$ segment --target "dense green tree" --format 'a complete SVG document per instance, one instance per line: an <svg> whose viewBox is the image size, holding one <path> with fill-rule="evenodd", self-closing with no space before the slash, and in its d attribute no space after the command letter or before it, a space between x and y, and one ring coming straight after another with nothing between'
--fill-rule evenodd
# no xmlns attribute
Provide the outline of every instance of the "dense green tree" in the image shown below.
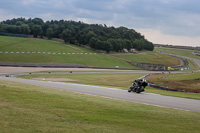
<svg viewBox="0 0 200 133"><path fill-rule="evenodd" d="M12 25L8 25L6 28L7 32L10 33L18 33L16 29L18 29L16 27L18 26ZM20 31L19 30L19 32L20 32Z"/></svg>
<svg viewBox="0 0 200 133"><path fill-rule="evenodd" d="M133 42L136 49L140 51L144 49L144 41L142 40L137 40L139 39L136 40Z"/></svg>
<svg viewBox="0 0 200 133"><path fill-rule="evenodd" d="M32 30L32 32L35 38L36 38L42 34L42 27L39 25L33 25Z"/></svg>
<svg viewBox="0 0 200 133"><path fill-rule="evenodd" d="M21 26L21 30L22 34L29 34L30 32L29 26L26 24L22 24Z"/></svg>
<svg viewBox="0 0 200 133"><path fill-rule="evenodd" d="M53 29L52 28L48 28L46 32L46 37L47 35L48 39L51 39L54 33L53 34Z"/></svg>
<svg viewBox="0 0 200 133"><path fill-rule="evenodd" d="M109 41L105 41L104 43L105 45L105 49L104 50L108 53L112 50L112 46L110 42Z"/></svg>
<svg viewBox="0 0 200 133"><path fill-rule="evenodd" d="M88 42L89 42L92 37L96 37L96 35L93 31L89 31L86 35L86 37L85 41Z"/></svg>
<svg viewBox="0 0 200 133"><path fill-rule="evenodd" d="M95 44L96 49L97 49L101 50L103 43L104 42L98 39L97 40Z"/></svg>
<svg viewBox="0 0 200 133"><path fill-rule="evenodd" d="M44 23L44 21L40 18L36 18L32 19L31 23L32 21L35 25L39 25L42 26Z"/></svg>
<svg viewBox="0 0 200 133"><path fill-rule="evenodd" d="M124 48L128 49L134 48L138 50L153 50L155 45L144 38L141 34L137 32L133 29L129 29L125 27L117 27L119 28L111 27L106 26L108 25L94 24L88 24L78 21L80 22L71 21L59 20L52 20L44 22L41 18L28 19L22 18L15 18L13 19L0 22L0 32L14 33L21 34L30 34L35 36L33 37L42 36L46 36L50 39L51 38L62 38L65 42L66 43L76 44L87 45L93 48L108 51L106 52L113 51L120 51Z"/></svg>
<svg viewBox="0 0 200 133"><path fill-rule="evenodd" d="M96 44L95 46L97 39L94 37L92 37L89 42L89 46L92 48L96 48Z"/></svg>
<svg viewBox="0 0 200 133"><path fill-rule="evenodd" d="M21 21L18 21L14 24L17 26L22 26L20 25L25 24Z"/></svg>
<svg viewBox="0 0 200 133"><path fill-rule="evenodd" d="M71 31L67 29L63 31L61 35L61 36L65 43L69 43L71 40Z"/></svg>
<svg viewBox="0 0 200 133"><path fill-rule="evenodd" d="M129 50L130 50L132 46L131 41L126 39L124 42L125 44L125 48Z"/></svg>

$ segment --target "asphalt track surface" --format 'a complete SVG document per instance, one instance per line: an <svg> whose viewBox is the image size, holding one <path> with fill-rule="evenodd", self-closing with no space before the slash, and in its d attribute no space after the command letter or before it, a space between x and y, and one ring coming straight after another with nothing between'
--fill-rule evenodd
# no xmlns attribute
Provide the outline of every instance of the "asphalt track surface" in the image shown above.
<svg viewBox="0 0 200 133"><path fill-rule="evenodd" d="M129 101L133 102L140 103L162 107L172 108L177 109L183 110L190 111L200 112L200 100L189 99L176 97L167 96L159 95L160 94L142 93L138 94L134 93L128 93L127 90L124 90L112 88L103 87L87 85L76 84L68 83L56 82L42 81L23 79L11 77L0 76L0 80L3 80L16 82L33 85L61 90L73 92L90 95L97 96L114 99Z"/></svg>
<svg viewBox="0 0 200 133"><path fill-rule="evenodd" d="M177 109L183 110L200 112L200 100L198 100L183 98L167 96L159 95L160 94L143 93L139 94L133 93L128 93L127 90L124 90L112 88L103 87L87 85L76 84L68 83L57 82L43 81L32 80L16 78L12 77L5 77L5 74L16 75L22 75L26 74L21 72L17 73L13 73L4 71L3 73L1 72L0 76L0 80L3 80L17 82L27 84L56 89L84 94L97 96L114 99L129 101L133 102L140 103L162 107L172 108ZM110 72L82 72L84 73L78 72L73 72L73 74L102 74L110 74ZM200 60L192 58L182 56L178 56L180 57L190 59L194 61L200 66ZM150 72L113 72L116 73L144 73L144 75ZM53 74L68 74L70 73L65 73L61 72L63 73L50 73ZM48 73L39 73L42 74L50 74ZM156 72L151 72L154 73ZM31 73L34 74L36 73Z"/></svg>

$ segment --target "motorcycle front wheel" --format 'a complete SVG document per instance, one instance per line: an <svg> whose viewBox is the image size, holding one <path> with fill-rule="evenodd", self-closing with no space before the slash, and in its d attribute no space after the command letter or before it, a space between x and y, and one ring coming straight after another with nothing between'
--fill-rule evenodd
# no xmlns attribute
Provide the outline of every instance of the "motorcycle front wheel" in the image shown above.
<svg viewBox="0 0 200 133"><path fill-rule="evenodd" d="M128 92L131 92L132 90L131 86L128 90Z"/></svg>

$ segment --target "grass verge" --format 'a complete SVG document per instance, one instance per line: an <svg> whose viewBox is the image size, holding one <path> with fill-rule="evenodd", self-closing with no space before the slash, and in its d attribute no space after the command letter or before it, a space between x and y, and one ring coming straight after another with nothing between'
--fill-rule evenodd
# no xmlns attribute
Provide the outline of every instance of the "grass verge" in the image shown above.
<svg viewBox="0 0 200 133"><path fill-rule="evenodd" d="M45 88L5 81L0 81L0 131L4 133L43 132L88 132L120 132L155 133L170 133L168 132L185 133L190 132L197 133L200 129L200 113L198 112L185 111L152 106L117 100L114 100L68 92Z"/></svg>
<svg viewBox="0 0 200 133"><path fill-rule="evenodd" d="M152 83L155 83L156 85L163 86L173 89L180 90L184 90L190 92L196 92L196 91L200 92L200 74L199 72L197 73L189 73L173 74L159 74L151 75L151 78L148 80Z"/></svg>

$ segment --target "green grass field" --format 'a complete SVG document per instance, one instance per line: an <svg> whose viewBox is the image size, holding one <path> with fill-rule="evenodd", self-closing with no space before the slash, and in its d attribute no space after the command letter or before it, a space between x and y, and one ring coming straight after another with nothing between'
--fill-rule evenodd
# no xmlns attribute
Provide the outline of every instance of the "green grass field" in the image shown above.
<svg viewBox="0 0 200 133"><path fill-rule="evenodd" d="M88 53L86 52L94 53L94 51L86 49L87 48L77 47L78 46L68 44L66 45L63 43L56 41L40 39L31 38L27 38L11 37L0 36L0 49L1 51L16 52L47 52L64 53L84 53Z"/></svg>
<svg viewBox="0 0 200 133"><path fill-rule="evenodd" d="M200 51L192 50L181 49L169 48L156 48L153 50L157 51L166 52L164 53L169 53L177 55L180 55L193 58L200 59L200 56L194 55L191 53L196 52L198 53Z"/></svg>
<svg viewBox="0 0 200 133"><path fill-rule="evenodd" d="M197 73L190 73L174 74L160 74L152 75L151 79L149 79L150 82L160 86L167 86L168 88L180 90L185 90L193 92L194 91L199 91L200 93L200 74L199 72ZM200 94L199 95L200 97Z"/></svg>
<svg viewBox="0 0 200 133"><path fill-rule="evenodd" d="M179 64L178 60L172 57L152 52L146 52L148 51L138 54L127 54L123 55L103 54L99 53L95 51L74 45L67 44L67 45L60 42L49 40L29 38L22 38L10 37L0 36L0 51L4 52L0 54L0 62L15 62L38 63L64 63L77 64L96 67L109 68L115 68L115 66L119 66L119 68L128 69L139 69L138 67L131 65L125 61L130 61L147 63L158 64L162 64L172 66L177 65ZM7 52L46 52L45 54L39 53L4 53ZM47 54L47 52L56 53L72 53L70 54ZM97 53L96 55L92 54L93 55L87 54L79 54L82 53ZM164 57L166 61L163 60Z"/></svg>
<svg viewBox="0 0 200 133"><path fill-rule="evenodd" d="M99 54L95 55L82 55L78 54L74 55L58 55L38 54L1 54L0 59L1 62L22 62L27 63L25 62L34 63L61 63L72 64L76 64L85 65L91 67L112 68L115 68L115 66L119 66L119 68L130 69L139 69L139 68L128 63L124 61L107 56Z"/></svg>
<svg viewBox="0 0 200 133"><path fill-rule="evenodd" d="M118 100L114 100L98 97L85 95L63 91L16 83L4 81L0 81L0 131L3 133L14 133L41 132L46 132L50 133L57 132L61 133L68 132L77 132L84 133L94 132L119 133L123 132L130 133L136 132L137 133L167 133L171 132L182 133L187 133L191 132L196 133L200 132L200 113L198 112L187 111L165 108L123 101Z"/></svg>
<svg viewBox="0 0 200 133"><path fill-rule="evenodd" d="M169 66L175 66L179 64L179 60L170 56L166 55L153 52L149 51L147 51L137 54L111 54L112 56L122 59L127 60L132 62L145 63L151 63L153 62L155 64L161 64Z"/></svg>
<svg viewBox="0 0 200 133"><path fill-rule="evenodd" d="M62 74L58 75L60 74L55 75L51 74L52 75L25 75L17 76L17 77L29 79L38 78L42 79L45 78L60 78L71 79L75 81L67 81L68 82L72 83L85 84L100 86L102 86L116 88L128 90L128 89L132 84L134 80L143 76L147 74L70 74L64 75ZM157 89L150 87L146 87L145 92L171 96L181 97L195 99L199 99L200 101L200 94L198 93L187 93L179 92L165 91ZM155 80L158 82L159 82L159 80ZM169 81L167 82L170 84L171 84ZM195 75L198 76L198 75L199 74ZM67 82L66 81L62 81L65 82Z"/></svg>
<svg viewBox="0 0 200 133"><path fill-rule="evenodd" d="M200 66L199 68L198 64L191 60L188 60L189 64L189 70L186 70L186 72L189 71L193 71L200 70ZM185 72L185 71L184 70L184 72Z"/></svg>

